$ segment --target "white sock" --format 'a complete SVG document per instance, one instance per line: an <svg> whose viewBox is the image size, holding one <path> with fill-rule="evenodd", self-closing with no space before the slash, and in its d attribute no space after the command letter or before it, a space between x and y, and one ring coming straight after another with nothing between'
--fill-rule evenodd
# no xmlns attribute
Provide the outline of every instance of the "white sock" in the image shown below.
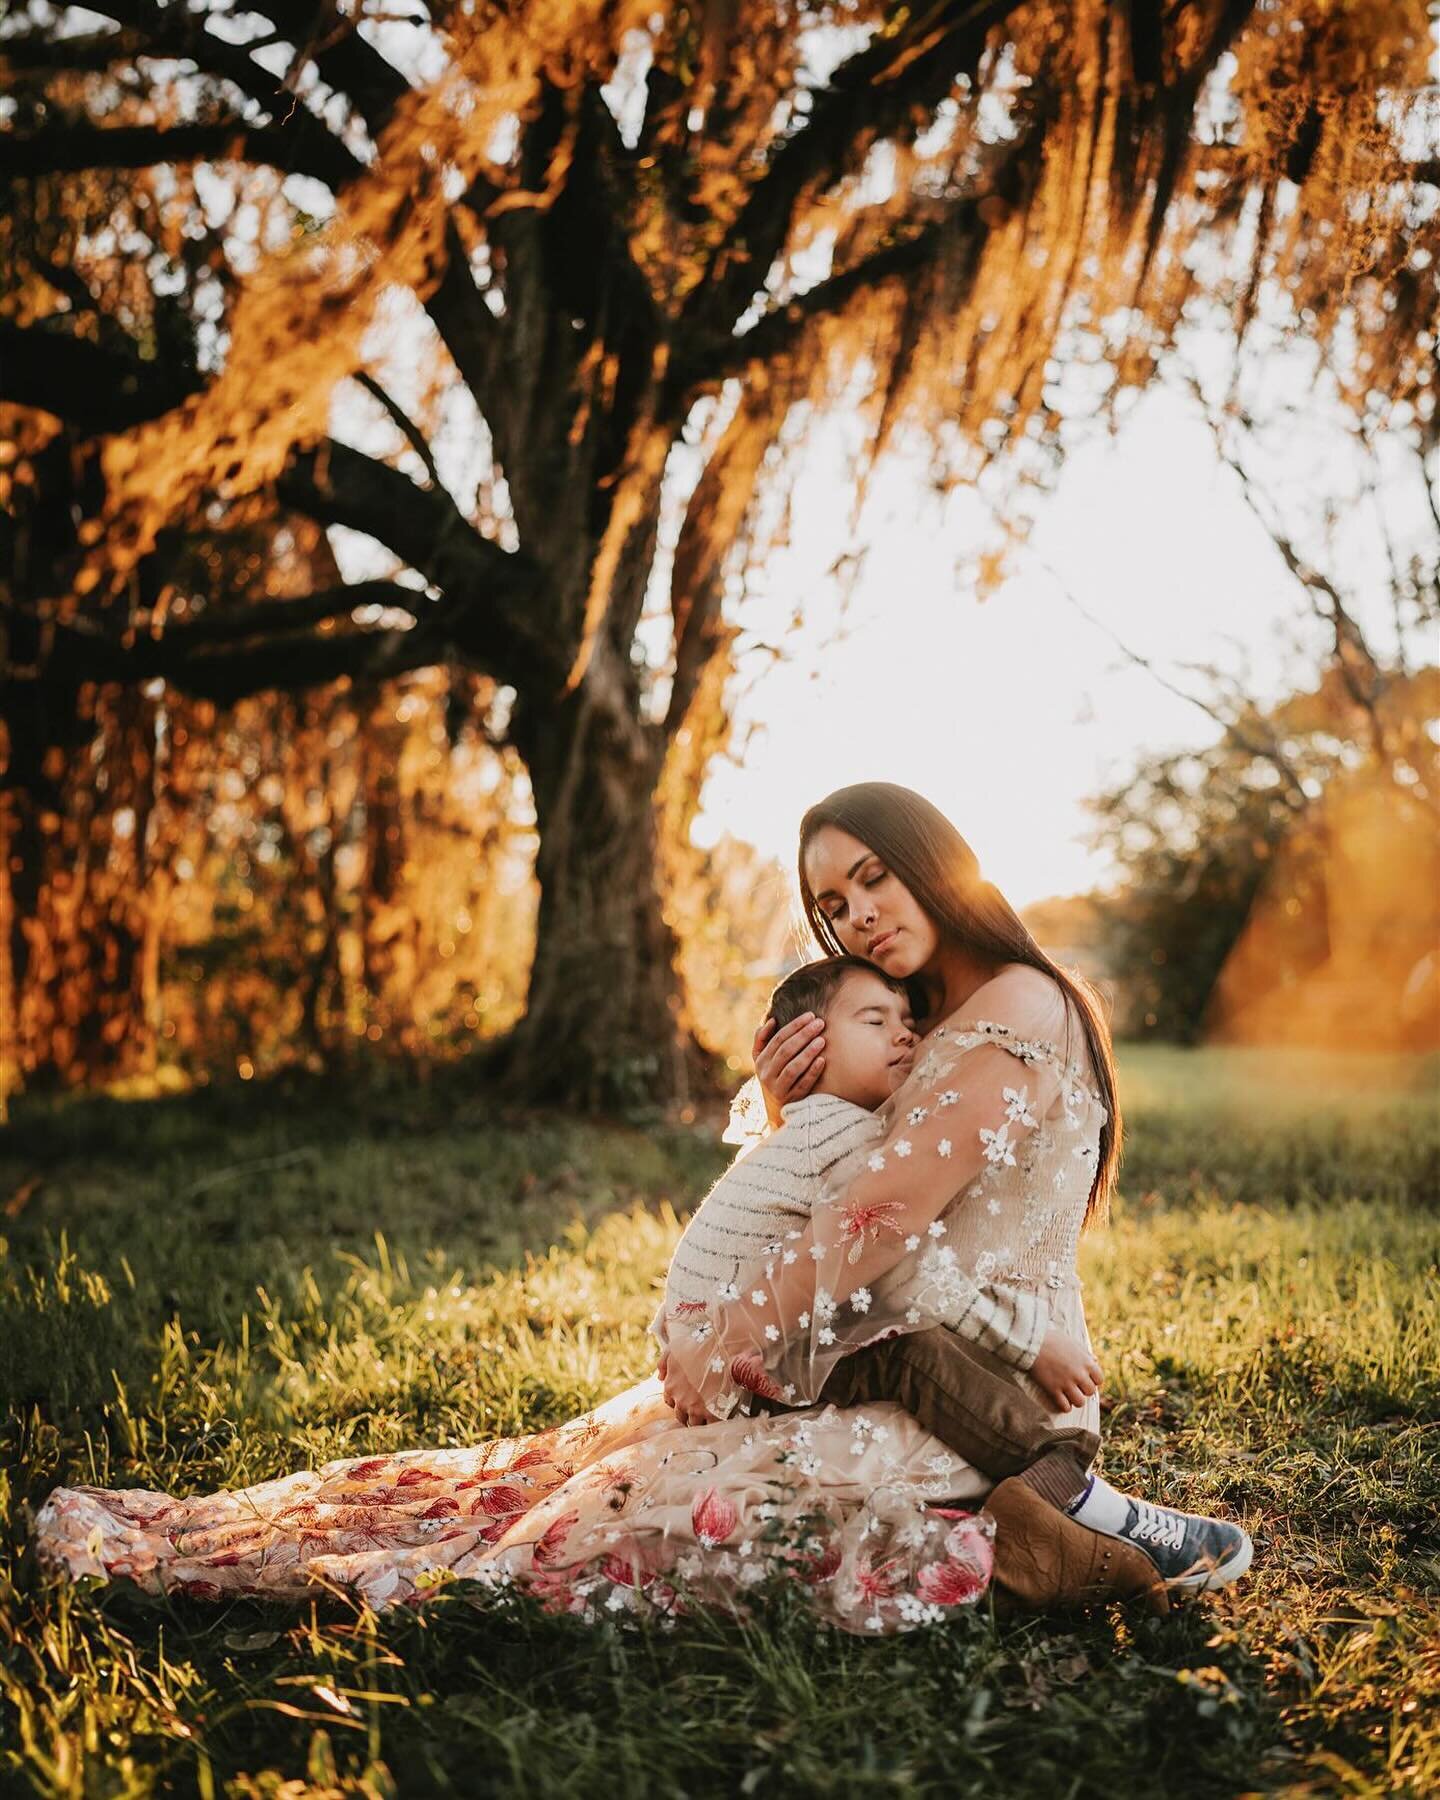
<svg viewBox="0 0 1440 1800"><path fill-rule="evenodd" d="M1107 1535L1119 1537L1123 1531L1129 1514L1130 1500L1101 1477L1092 1474L1087 1490L1066 1509L1068 1516L1089 1529Z"/></svg>

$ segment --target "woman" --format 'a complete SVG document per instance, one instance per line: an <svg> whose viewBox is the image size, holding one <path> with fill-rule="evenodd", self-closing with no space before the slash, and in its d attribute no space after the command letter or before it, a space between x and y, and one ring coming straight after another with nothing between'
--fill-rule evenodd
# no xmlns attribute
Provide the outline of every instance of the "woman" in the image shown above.
<svg viewBox="0 0 1440 1800"><path fill-rule="evenodd" d="M864 1397L862 1348L901 1333L928 1339L923 1374L937 1386L933 1350L951 1335L925 1328L947 1323L977 1279L1031 1290L1048 1301L1051 1325L1088 1343L1075 1256L1082 1227L1104 1215L1119 1160L1122 1132L1110 1038L1094 992L1046 956L943 814L917 794L889 783L867 783L840 790L805 814L800 833L799 882L806 919L827 952L865 957L918 992L924 1041L911 1078L891 1102L889 1133L863 1173L815 1209L811 1226L778 1262L738 1280L741 1298L719 1301L677 1326L667 1345L666 1393L682 1418L725 1414L741 1390L807 1401ZM1169 1588L1214 1587L1245 1572L1251 1542L1239 1528L1122 1496L1071 1455L1053 1454L1027 1476L1035 1490L1077 1522L1147 1556ZM803 1017L756 1037L756 1065L768 1113L810 1091L824 1065L823 1023ZM904 1255L933 1274L931 1304L887 1315L878 1285ZM1094 1433L1100 1420L1094 1391L1059 1424ZM920 1393L914 1410L949 1443L943 1409ZM904 1344L884 1356L918 1363ZM974 1379L961 1369L951 1387Z"/></svg>
<svg viewBox="0 0 1440 1800"><path fill-rule="evenodd" d="M185 1499L133 1490L57 1489L36 1518L38 1548L69 1571L214 1597L236 1593L299 1597L325 1581L379 1606L416 1601L450 1578L522 1586L579 1613L680 1609L688 1596L733 1602L772 1579L801 1580L821 1616L845 1628L879 1634L942 1618L983 1591L991 1562L987 1525L939 1503L981 1498L989 1484L891 1400L722 1419L685 1429L653 1376L579 1419L536 1435L473 1447L346 1460L232 1493ZM1055 1251L1057 1307L1078 1308L1069 1213L1104 1200L1118 1151L1118 1124L1103 1028L1062 1055L1050 1041L1068 1033L1070 986L1043 961L990 982L1013 1022L981 1021L981 1041L957 1051L937 1023L909 1083L895 1096L887 1168L902 1172L923 1129L932 1164L956 1171L943 1195L930 1165L912 1197L839 1195L806 1248L816 1253L745 1273L742 1304L718 1302L670 1333L671 1363L683 1420L733 1410L737 1363L749 1370L751 1391L775 1399L783 1385L767 1368L793 1370L800 1398L818 1396L840 1353L888 1328L913 1335L944 1320L962 1258L985 1256L975 1237L934 1249L928 1234L951 1199L971 1186L954 1152L974 1101L935 1084L958 1053L985 1077L992 1060L1035 1071L1028 1088L1008 1087L1009 1122L985 1125L988 1167L1019 1168L1018 1136L1058 1107L1092 1162L1068 1164ZM808 914L827 949L858 942L887 973L914 972L925 985L932 1019L953 1019L999 965L998 939L969 929L970 912L1005 907L993 890L967 900L973 860L948 825L928 851L939 815L902 789L873 788L869 807L895 816L860 840L825 812L861 825L870 815L840 794L806 817L801 861ZM864 1316L863 1285L916 1252L932 1259L934 1303L893 1322ZM777 1032L761 1063L775 1093L800 1092L824 1051ZM1118 1545L1107 1574L1087 1589L1098 1597L1140 1588L1132 1566L1144 1560L1134 1543ZM1048 1542L1065 1533L1087 1546L1094 1540L1054 1508L1032 1528ZM953 1130L938 1139L923 1091ZM1025 1028L1005 1050L985 1033ZM927 1238L898 1230L913 1212ZM873 853L890 841L894 870Z"/></svg>

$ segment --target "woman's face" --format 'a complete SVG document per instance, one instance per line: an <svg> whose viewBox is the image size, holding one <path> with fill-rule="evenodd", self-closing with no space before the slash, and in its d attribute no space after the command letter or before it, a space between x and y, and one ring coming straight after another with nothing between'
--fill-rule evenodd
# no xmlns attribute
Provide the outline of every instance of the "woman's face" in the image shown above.
<svg viewBox="0 0 1440 1800"><path fill-rule="evenodd" d="M894 979L904 979L926 968L939 946L939 932L907 888L865 844L834 825L821 826L804 849L803 860L806 880L820 910L826 915L843 949L872 961Z"/></svg>

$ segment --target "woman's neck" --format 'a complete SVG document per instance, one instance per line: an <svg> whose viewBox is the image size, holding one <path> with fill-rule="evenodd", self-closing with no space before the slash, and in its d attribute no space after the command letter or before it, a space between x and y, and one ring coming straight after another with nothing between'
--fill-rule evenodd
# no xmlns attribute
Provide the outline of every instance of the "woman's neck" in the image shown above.
<svg viewBox="0 0 1440 1800"><path fill-rule="evenodd" d="M997 974L1001 965L993 961L980 958L957 945L942 943L923 973L934 995L930 1018L936 1022L948 1017L968 1002L974 993Z"/></svg>

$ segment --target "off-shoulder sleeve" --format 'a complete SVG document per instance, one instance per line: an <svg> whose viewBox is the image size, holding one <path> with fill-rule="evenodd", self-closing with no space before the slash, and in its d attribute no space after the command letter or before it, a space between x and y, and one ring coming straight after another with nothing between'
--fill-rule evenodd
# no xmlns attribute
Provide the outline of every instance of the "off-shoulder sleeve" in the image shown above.
<svg viewBox="0 0 1440 1800"><path fill-rule="evenodd" d="M1070 1040L1078 1029L1062 991L1041 972L1019 967L1003 972L925 1039L911 1075L882 1112L884 1136L847 1180L825 1183L808 1228L791 1232L771 1246L763 1263L741 1273L739 1300L717 1303L673 1333L670 1347L717 1416L725 1416L751 1392L799 1404L814 1400L839 1357L883 1336L949 1321L984 1296L946 1244L943 1214L958 1197L1015 1166L1041 1122L1076 1104Z"/></svg>

